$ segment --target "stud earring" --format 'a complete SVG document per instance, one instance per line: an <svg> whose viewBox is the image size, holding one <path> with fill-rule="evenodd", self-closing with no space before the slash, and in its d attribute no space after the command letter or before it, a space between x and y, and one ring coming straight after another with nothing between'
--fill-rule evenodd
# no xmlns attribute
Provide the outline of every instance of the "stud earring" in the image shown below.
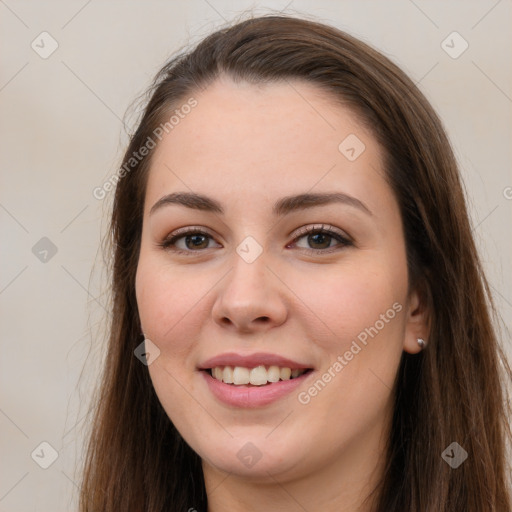
<svg viewBox="0 0 512 512"><path fill-rule="evenodd" d="M420 345L421 349L424 349L426 345L425 339L424 341L422 338L418 338L417 341L418 344Z"/></svg>

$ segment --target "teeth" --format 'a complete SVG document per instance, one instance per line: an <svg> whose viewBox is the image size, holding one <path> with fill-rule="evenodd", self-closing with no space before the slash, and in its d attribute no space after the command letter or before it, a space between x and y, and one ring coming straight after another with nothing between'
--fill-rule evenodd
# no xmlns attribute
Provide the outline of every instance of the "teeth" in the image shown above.
<svg viewBox="0 0 512 512"><path fill-rule="evenodd" d="M267 374L267 380L270 382L278 382L280 379L281 372L278 366L272 366L268 369Z"/></svg>
<svg viewBox="0 0 512 512"><path fill-rule="evenodd" d="M265 367L263 366L259 366L250 370L250 384L255 385L262 385L267 384L267 371Z"/></svg>
<svg viewBox="0 0 512 512"><path fill-rule="evenodd" d="M229 384L233 384L234 380L233 379L233 368L228 366L226 366L223 371L219 368L213 368L219 370L218 374L219 376L214 375L215 378Z"/></svg>
<svg viewBox="0 0 512 512"><path fill-rule="evenodd" d="M240 367L235 367L233 371L233 383L236 385L245 385L250 383L250 371L248 368Z"/></svg>
<svg viewBox="0 0 512 512"><path fill-rule="evenodd" d="M261 386L281 380L288 380L296 378L306 372L306 369L296 369L292 370L286 367L271 366L267 368L262 365L254 368L238 367L232 367L228 366L211 368L211 373L214 378L228 384L241 385L245 385L249 384L257 386Z"/></svg>
<svg viewBox="0 0 512 512"><path fill-rule="evenodd" d="M291 375L291 369L289 368L281 368L280 371L280 376L281 380L289 380Z"/></svg>

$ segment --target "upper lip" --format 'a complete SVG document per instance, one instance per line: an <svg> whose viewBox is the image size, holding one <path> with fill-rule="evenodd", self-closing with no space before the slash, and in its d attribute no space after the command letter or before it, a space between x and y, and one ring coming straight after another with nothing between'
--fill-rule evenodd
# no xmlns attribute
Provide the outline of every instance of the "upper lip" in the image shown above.
<svg viewBox="0 0 512 512"><path fill-rule="evenodd" d="M266 366L272 366L287 367L291 369L308 369L312 368L311 365L300 363L285 357L269 353L256 353L249 355L242 355L230 352L215 356L205 361L197 367L201 370L205 370L222 366L235 366L251 368L256 367L261 365Z"/></svg>

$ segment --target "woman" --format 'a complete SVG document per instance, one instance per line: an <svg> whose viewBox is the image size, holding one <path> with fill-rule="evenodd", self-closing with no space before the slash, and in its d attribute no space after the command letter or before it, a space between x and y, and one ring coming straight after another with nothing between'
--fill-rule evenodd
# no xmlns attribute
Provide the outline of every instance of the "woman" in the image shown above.
<svg viewBox="0 0 512 512"><path fill-rule="evenodd" d="M158 73L149 103L127 149L118 178L111 224L113 251L113 313L106 365L87 456L81 496L81 511L276 510L474 512L511 510L506 447L511 435L503 385L512 375L491 323L492 302L473 239L457 166L443 127L430 105L408 77L380 53L347 34L322 24L284 16L265 16L244 21L210 35L191 51L174 58Z"/></svg>

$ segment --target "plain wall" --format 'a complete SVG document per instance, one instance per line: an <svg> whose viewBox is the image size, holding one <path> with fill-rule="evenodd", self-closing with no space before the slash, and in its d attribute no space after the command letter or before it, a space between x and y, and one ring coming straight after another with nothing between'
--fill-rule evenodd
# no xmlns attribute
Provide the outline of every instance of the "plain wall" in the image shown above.
<svg viewBox="0 0 512 512"><path fill-rule="evenodd" d="M503 322L510 328L512 316L511 234L512 188L511 162L512 2L456 1L279 1L257 2L217 0L169 1L0 1L0 125L2 164L0 191L1 258L0 283L0 319L2 328L0 382L0 422L1 434L0 511L75 511L78 480L75 470L83 444L83 418L96 379L103 342L101 335L106 301L100 244L112 193L103 201L95 199L92 191L116 172L126 141L122 120L129 106L142 93L164 61L183 45L194 42L248 8L258 14L284 9L289 14L309 14L347 31L372 44L403 68L416 82L440 114L457 154L467 191L475 235ZM59 457L45 470L33 460L51 462L51 448L41 443L49 442ZM39 55L51 49L51 38L39 35L46 30L59 46L47 59ZM456 30L462 38L449 39L451 57L441 43ZM505 334L503 342L512 356L510 338ZM466 43L466 52L453 59Z"/></svg>

